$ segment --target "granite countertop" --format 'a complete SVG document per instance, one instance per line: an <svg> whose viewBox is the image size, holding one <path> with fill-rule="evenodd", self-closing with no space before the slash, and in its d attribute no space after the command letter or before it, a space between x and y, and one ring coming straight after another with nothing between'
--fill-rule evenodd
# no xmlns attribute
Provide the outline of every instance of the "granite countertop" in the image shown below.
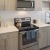
<svg viewBox="0 0 50 50"><path fill-rule="evenodd" d="M0 35L2 33L6 33L10 32L19 31L15 26L10 26L6 27L0 27ZM50 24L46 24L42 22L39 22L35 24L32 23L30 23L39 27L43 27L50 26Z"/></svg>
<svg viewBox="0 0 50 50"><path fill-rule="evenodd" d="M35 24L31 23L34 25L38 26L39 27L43 27L50 26L50 24L46 24L42 22L39 22Z"/></svg>
<svg viewBox="0 0 50 50"><path fill-rule="evenodd" d="M0 35L1 33L5 33L17 31L19 30L14 26L9 26L7 27L0 27Z"/></svg>

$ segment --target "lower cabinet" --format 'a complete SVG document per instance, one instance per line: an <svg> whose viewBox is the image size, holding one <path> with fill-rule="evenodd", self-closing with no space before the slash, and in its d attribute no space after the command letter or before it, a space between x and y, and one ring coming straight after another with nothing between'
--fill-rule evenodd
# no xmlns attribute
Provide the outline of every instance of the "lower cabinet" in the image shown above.
<svg viewBox="0 0 50 50"><path fill-rule="evenodd" d="M18 50L18 33L17 32L13 32L11 33L5 33L0 35L0 50Z"/></svg>
<svg viewBox="0 0 50 50"><path fill-rule="evenodd" d="M39 49L49 46L50 46L50 26L45 26L47 27L43 27L39 28L39 37L40 35L39 40Z"/></svg>
<svg viewBox="0 0 50 50"><path fill-rule="evenodd" d="M47 28L48 32L47 30L48 34L48 46L50 46L50 26L48 26Z"/></svg>
<svg viewBox="0 0 50 50"><path fill-rule="evenodd" d="M5 39L0 39L0 50L6 50L6 44Z"/></svg>
<svg viewBox="0 0 50 50"><path fill-rule="evenodd" d="M48 35L47 31L47 27L42 27L40 28L39 29L39 49L46 47L48 44L47 45L48 38L47 40L48 36L46 35Z"/></svg>
<svg viewBox="0 0 50 50"><path fill-rule="evenodd" d="M6 50L18 50L18 42L17 37L13 37L15 38L10 38L6 39Z"/></svg>

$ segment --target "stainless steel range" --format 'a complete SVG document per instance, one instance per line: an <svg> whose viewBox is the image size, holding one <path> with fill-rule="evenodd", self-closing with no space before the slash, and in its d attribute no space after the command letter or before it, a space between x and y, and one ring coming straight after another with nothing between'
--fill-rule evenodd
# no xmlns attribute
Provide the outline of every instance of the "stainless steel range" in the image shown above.
<svg viewBox="0 0 50 50"><path fill-rule="evenodd" d="M14 25L18 28L19 32L19 50L38 50L38 36L39 32L38 34L38 28L40 28L36 26L31 24L31 18L29 17L25 17L27 18L15 18L14 21Z"/></svg>

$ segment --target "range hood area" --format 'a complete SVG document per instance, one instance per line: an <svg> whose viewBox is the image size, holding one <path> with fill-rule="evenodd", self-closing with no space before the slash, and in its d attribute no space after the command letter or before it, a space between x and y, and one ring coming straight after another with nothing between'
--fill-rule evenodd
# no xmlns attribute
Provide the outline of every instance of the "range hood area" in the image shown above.
<svg viewBox="0 0 50 50"><path fill-rule="evenodd" d="M34 10L35 6L35 1L33 1L27 0L29 1L25 0L18 0L17 3L17 10Z"/></svg>

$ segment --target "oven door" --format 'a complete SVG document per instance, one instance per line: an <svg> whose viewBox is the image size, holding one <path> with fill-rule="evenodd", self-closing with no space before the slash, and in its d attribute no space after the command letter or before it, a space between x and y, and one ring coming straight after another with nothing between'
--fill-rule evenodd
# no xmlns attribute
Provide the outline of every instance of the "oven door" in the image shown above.
<svg viewBox="0 0 50 50"><path fill-rule="evenodd" d="M19 33L19 45L20 49L25 49L23 48L29 47L35 45L37 45L38 41L38 28L37 30L33 30L25 31Z"/></svg>

